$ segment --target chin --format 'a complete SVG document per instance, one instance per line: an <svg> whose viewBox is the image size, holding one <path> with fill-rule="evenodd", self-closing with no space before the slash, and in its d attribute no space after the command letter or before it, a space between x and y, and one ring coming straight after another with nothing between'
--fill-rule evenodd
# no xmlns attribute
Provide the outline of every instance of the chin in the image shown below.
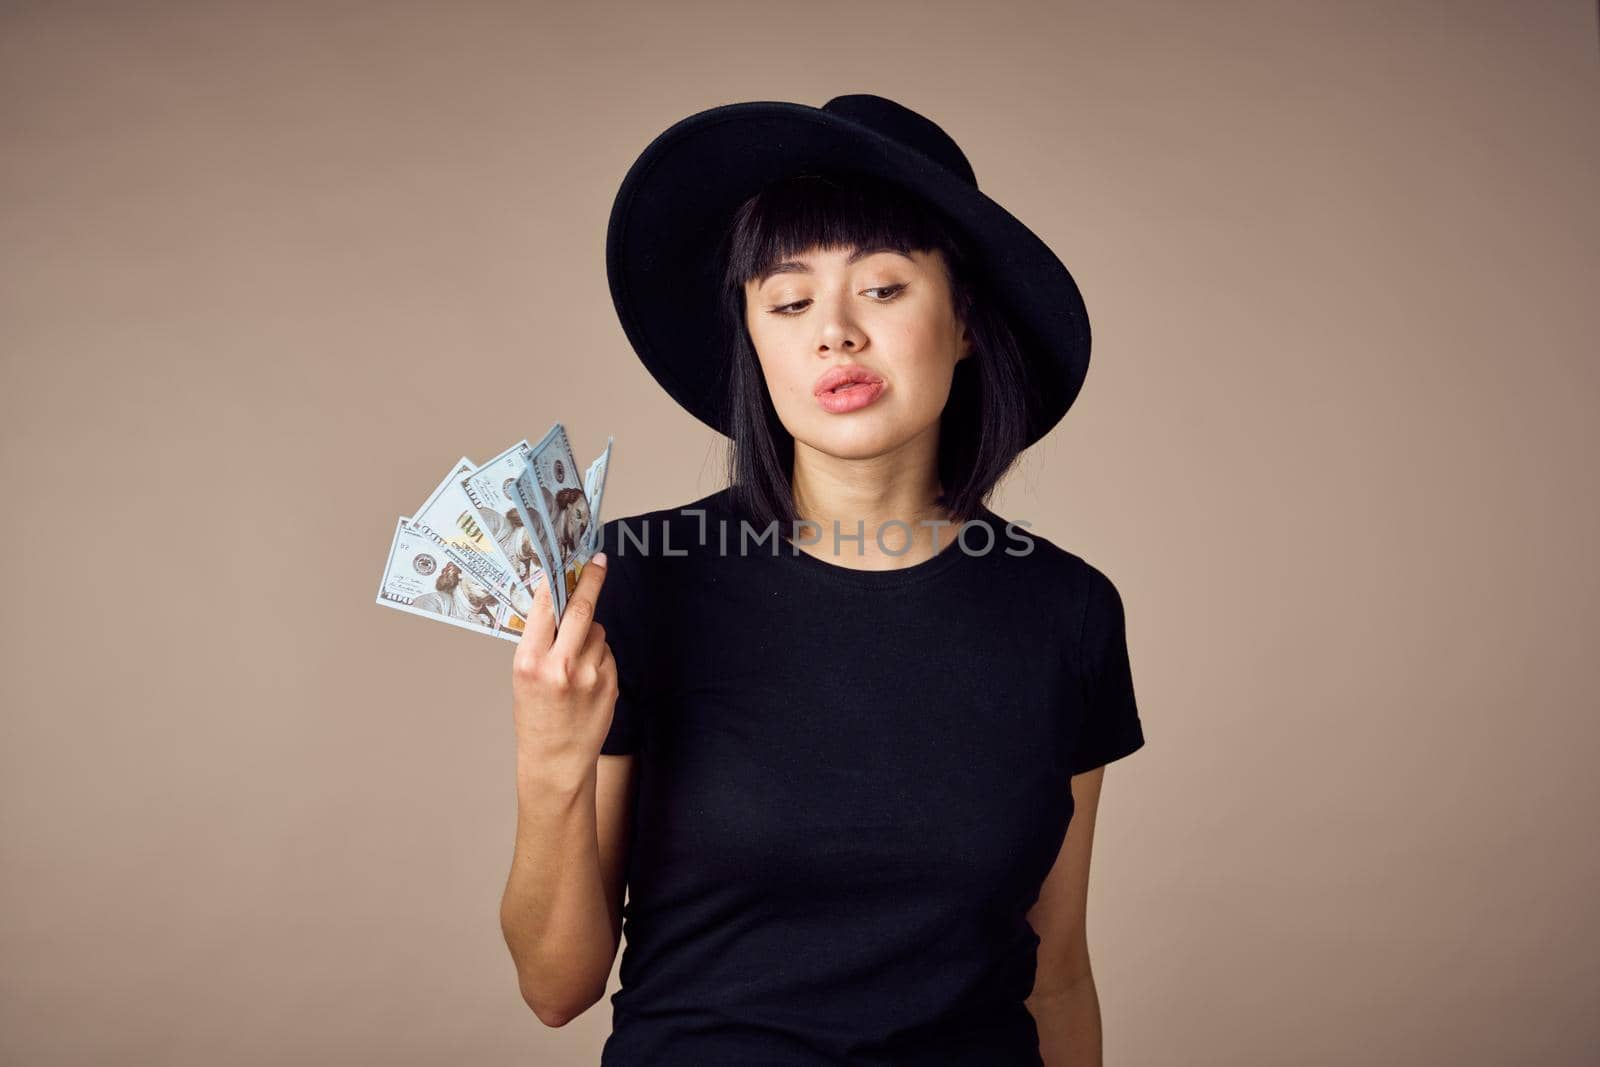
<svg viewBox="0 0 1600 1067"><path fill-rule="evenodd" d="M877 418L851 418L829 415L829 422L820 427L810 424L794 435L796 440L823 454L842 460L863 460L883 455L908 442L916 436L916 430L892 420Z"/></svg>

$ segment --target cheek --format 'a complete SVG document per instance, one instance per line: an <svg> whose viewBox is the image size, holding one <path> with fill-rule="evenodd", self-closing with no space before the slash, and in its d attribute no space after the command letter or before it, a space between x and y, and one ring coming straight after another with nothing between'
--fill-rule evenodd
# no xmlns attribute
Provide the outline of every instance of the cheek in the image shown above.
<svg viewBox="0 0 1600 1067"><path fill-rule="evenodd" d="M933 403L940 403L948 393L957 355L954 338L936 326L919 321L907 325L897 340L898 357L896 361L899 376L919 398L926 398Z"/></svg>
<svg viewBox="0 0 1600 1067"><path fill-rule="evenodd" d="M756 346L757 358L769 392L776 403L782 403L782 399L795 394L802 386L797 372L797 361L783 357L780 353L773 352L770 346L765 346L758 340Z"/></svg>
<svg viewBox="0 0 1600 1067"><path fill-rule="evenodd" d="M812 379L821 371L805 360L803 351L790 351L793 343L763 331L758 327L749 330L758 363L775 403L782 403L784 398L797 395L808 396ZM812 378L805 377L808 371L812 373Z"/></svg>

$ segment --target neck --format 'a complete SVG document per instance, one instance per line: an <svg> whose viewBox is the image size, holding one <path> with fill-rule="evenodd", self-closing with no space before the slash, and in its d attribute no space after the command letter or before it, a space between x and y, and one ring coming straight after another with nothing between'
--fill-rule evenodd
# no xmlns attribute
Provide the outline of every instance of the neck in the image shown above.
<svg viewBox="0 0 1600 1067"><path fill-rule="evenodd" d="M950 521L950 511L935 502L942 489L936 470L937 437L930 434L931 442L920 439L893 453L859 459L844 459L822 453L797 440L792 485L798 519L817 524L812 528L801 527L799 548L830 563L859 569L884 570L915 565L945 549L955 539L955 527L928 524Z"/></svg>

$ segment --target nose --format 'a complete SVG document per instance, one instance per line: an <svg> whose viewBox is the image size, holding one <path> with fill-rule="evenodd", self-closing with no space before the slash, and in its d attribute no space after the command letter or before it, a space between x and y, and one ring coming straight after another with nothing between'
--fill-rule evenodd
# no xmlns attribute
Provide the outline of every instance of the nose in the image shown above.
<svg viewBox="0 0 1600 1067"><path fill-rule="evenodd" d="M847 315L836 312L824 324L818 340L818 354L824 356L841 352L855 353L865 344L865 335Z"/></svg>

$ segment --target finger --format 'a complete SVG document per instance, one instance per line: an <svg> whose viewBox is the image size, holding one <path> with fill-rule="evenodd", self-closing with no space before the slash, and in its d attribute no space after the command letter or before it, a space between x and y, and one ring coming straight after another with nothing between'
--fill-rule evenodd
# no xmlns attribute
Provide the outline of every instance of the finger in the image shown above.
<svg viewBox="0 0 1600 1067"><path fill-rule="evenodd" d="M523 635L519 640L519 651L530 650L539 655L545 654L551 647L556 625L552 603L552 592L548 580L541 580L535 586L532 597L533 604L526 619Z"/></svg>
<svg viewBox="0 0 1600 1067"><path fill-rule="evenodd" d="M577 657L578 666L593 668L597 673L604 673L612 656L603 625L597 621L592 621L589 627L587 638Z"/></svg>
<svg viewBox="0 0 1600 1067"><path fill-rule="evenodd" d="M552 648L555 653L570 661L575 661L586 640L606 571L607 562L605 552L597 552L583 567L575 588L566 605Z"/></svg>

